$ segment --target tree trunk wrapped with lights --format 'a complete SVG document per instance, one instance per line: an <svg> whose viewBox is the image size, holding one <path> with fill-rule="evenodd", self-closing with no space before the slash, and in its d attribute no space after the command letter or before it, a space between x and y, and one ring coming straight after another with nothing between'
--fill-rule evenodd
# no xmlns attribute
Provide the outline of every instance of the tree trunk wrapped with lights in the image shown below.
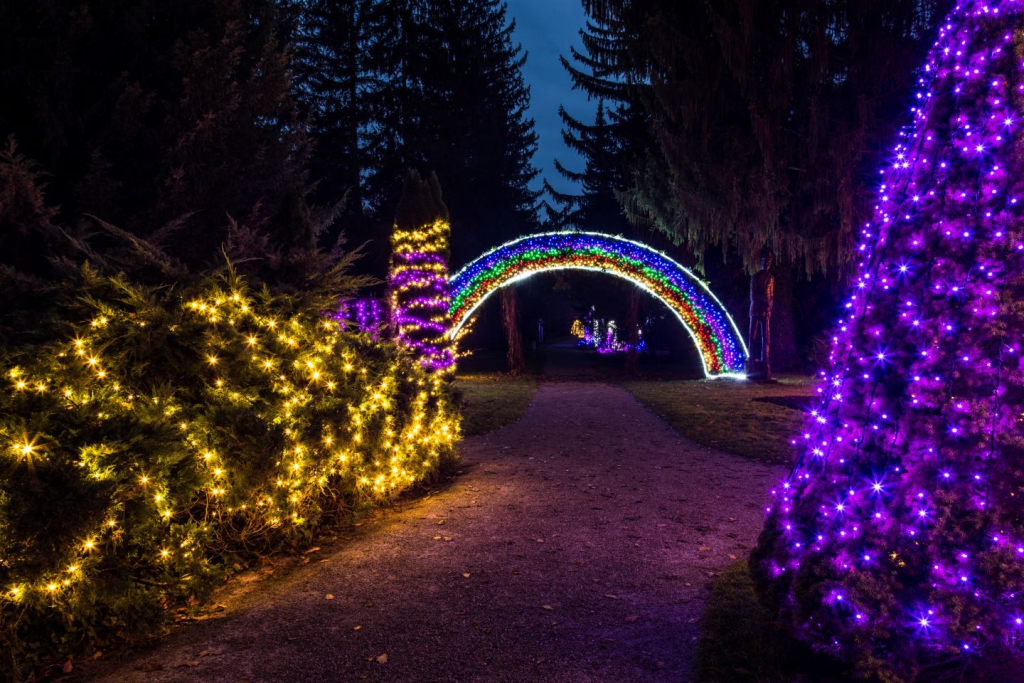
<svg viewBox="0 0 1024 683"><path fill-rule="evenodd" d="M819 400L800 439L796 467L778 487L752 566L763 590L798 636L821 650L854 662L860 670L897 680L911 675L923 661L999 646L1019 646L1024 638L1024 451L1024 359L1020 358L1024 319L1024 157L1023 1L1017 0L962 2L943 26L917 83L912 126L902 133L879 182L874 218L861 232L859 275L835 334L829 369L823 373Z"/></svg>
<svg viewBox="0 0 1024 683"><path fill-rule="evenodd" d="M419 355L422 366L441 372L453 371L455 362L450 333L452 326L449 311L448 266L450 226L447 208L442 201L440 188L436 176L432 174L426 183L414 170L407 175L403 196L396 213L395 224L391 239L393 252L389 276L389 283L392 314L399 340Z"/></svg>

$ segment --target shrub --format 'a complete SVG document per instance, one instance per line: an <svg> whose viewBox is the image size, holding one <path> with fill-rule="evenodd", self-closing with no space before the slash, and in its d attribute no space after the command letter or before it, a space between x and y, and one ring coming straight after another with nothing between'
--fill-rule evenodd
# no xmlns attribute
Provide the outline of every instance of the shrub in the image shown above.
<svg viewBox="0 0 1024 683"><path fill-rule="evenodd" d="M305 542L324 519L390 497L427 478L452 454L460 427L443 380L432 375L396 345L351 332L295 297L250 290L245 280L229 269L187 287L146 287L83 268L78 298L57 308L65 335L41 345L9 352L4 361L6 386L0 393L0 592L0 634L6 654L0 671L12 678L45 656L83 651L105 637L141 637L164 623L168 606L204 600L230 567L285 546Z"/></svg>

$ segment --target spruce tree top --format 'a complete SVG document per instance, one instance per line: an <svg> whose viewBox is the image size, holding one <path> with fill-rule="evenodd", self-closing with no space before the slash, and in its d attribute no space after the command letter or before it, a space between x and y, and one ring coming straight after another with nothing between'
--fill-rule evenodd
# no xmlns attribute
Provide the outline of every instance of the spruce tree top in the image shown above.
<svg viewBox="0 0 1024 683"><path fill-rule="evenodd" d="M1017 0L961 2L942 27L914 92L913 124L901 136L880 176L874 218L861 232L859 273L834 336L830 370L821 374L820 399L799 442L797 466L779 487L753 565L764 589L799 636L816 647L856 662L863 671L910 676L922 659L975 652L994 645L1018 645L1024 635L1024 366L1020 342L1024 332L1024 156L1024 77L1024 2Z"/></svg>

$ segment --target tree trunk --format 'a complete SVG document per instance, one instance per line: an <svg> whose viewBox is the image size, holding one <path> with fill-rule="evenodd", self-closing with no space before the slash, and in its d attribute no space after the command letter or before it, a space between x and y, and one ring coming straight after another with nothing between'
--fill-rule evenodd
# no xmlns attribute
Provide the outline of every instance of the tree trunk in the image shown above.
<svg viewBox="0 0 1024 683"><path fill-rule="evenodd" d="M626 357L626 374L632 376L638 375L638 353L637 346L639 342L638 326L639 322L639 302L640 298L639 291L635 286L631 286L629 290L628 306L626 320L626 342L628 346Z"/></svg>
<svg viewBox="0 0 1024 683"><path fill-rule="evenodd" d="M513 375L517 375L523 372L525 368L523 353L523 342L519 322L519 314L515 286L505 286L501 291L502 317L507 340L508 351L507 356L508 372Z"/></svg>
<svg viewBox="0 0 1024 683"><path fill-rule="evenodd" d="M796 276L794 268L787 266L774 268L775 276L775 295L772 313L770 334L771 356L771 366L773 373L792 369L797 358L797 347L794 317L794 280Z"/></svg>

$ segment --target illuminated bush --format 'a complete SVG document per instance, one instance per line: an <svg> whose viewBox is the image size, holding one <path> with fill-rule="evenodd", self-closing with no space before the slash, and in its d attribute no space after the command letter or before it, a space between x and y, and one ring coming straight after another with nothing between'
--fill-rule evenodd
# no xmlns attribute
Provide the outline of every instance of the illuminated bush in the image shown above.
<svg viewBox="0 0 1024 683"><path fill-rule="evenodd" d="M76 651L101 635L140 635L162 622L166 606L207 596L227 566L308 538L323 519L391 496L429 477L451 454L460 429L443 383L397 345L344 331L338 321L301 307L293 298L248 290L245 281L229 272L179 292L144 288L85 270L79 302L65 310L68 336L11 360L4 371L6 385L0 393L0 441L3 463L0 491L0 622L9 665L20 650L30 662L37 652Z"/></svg>

